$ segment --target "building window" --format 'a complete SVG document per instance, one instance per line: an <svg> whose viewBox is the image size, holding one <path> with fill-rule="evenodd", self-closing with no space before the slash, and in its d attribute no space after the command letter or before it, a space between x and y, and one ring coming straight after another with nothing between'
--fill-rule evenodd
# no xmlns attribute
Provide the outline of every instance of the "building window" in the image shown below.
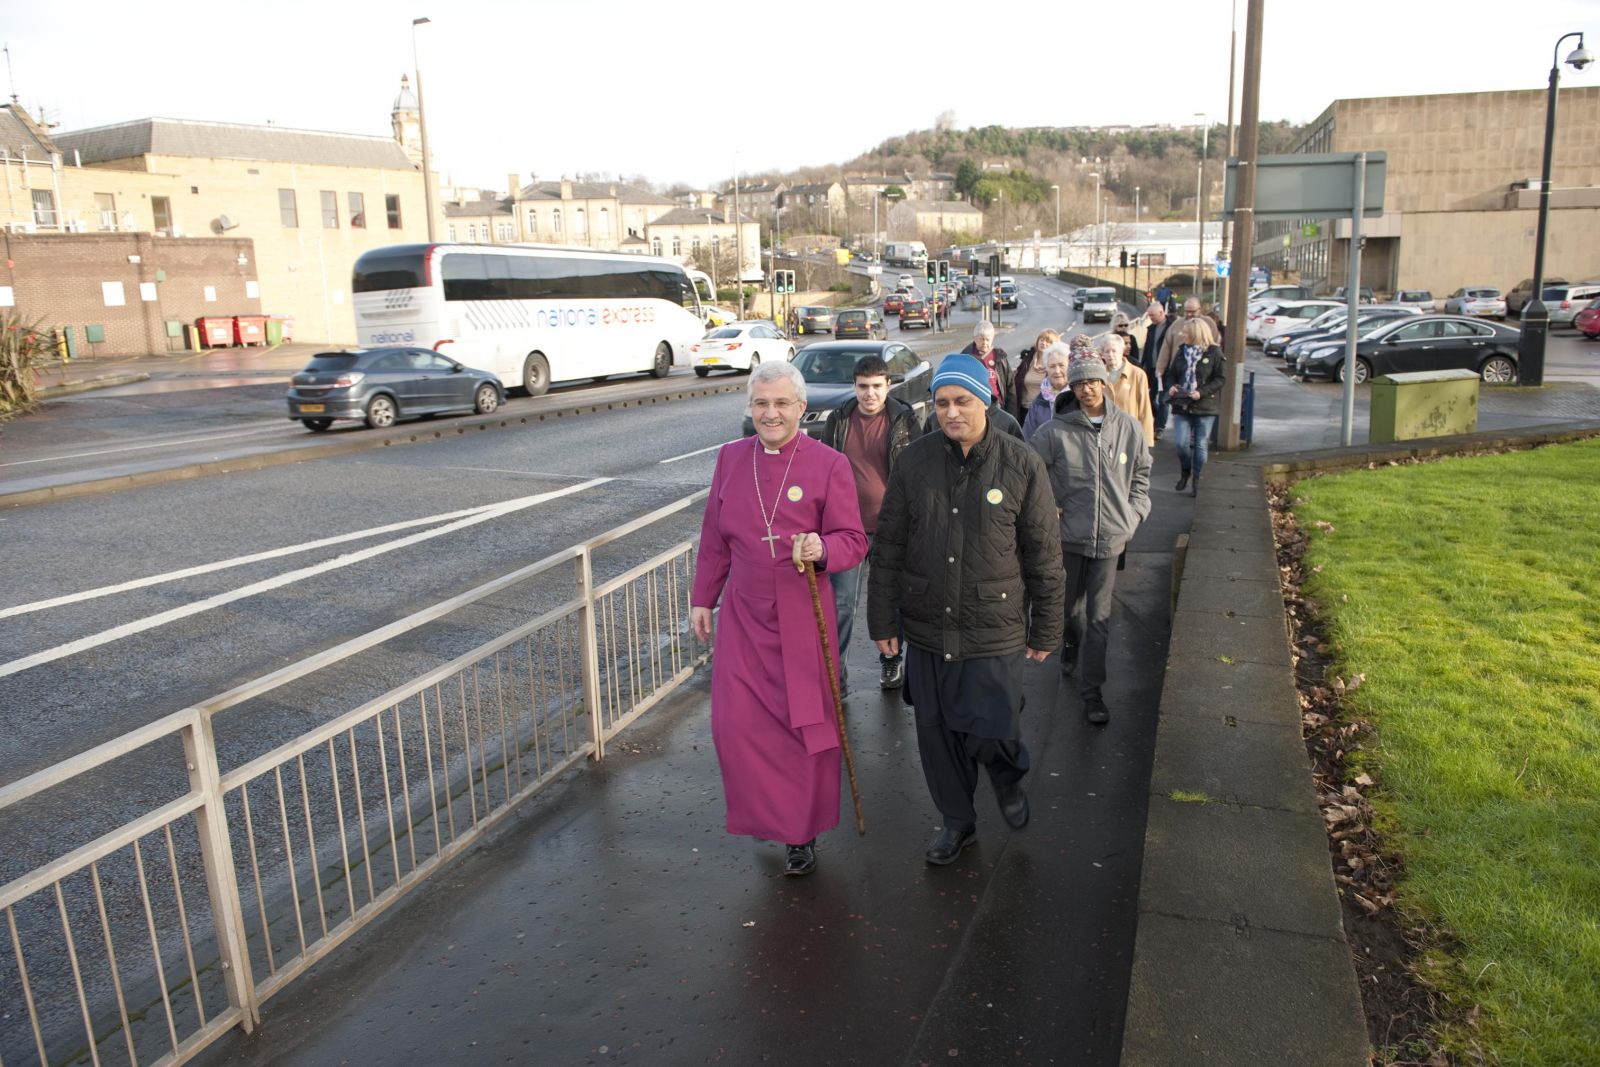
<svg viewBox="0 0 1600 1067"><path fill-rule="evenodd" d="M652 250L652 254L656 256L661 256L663 251L662 246L662 240L658 237L654 237L651 242Z"/></svg>
<svg viewBox="0 0 1600 1067"><path fill-rule="evenodd" d="M284 189L280 188L278 192L280 207L280 213L281 225L286 228L294 228L298 226L297 208L295 191L291 189Z"/></svg>
<svg viewBox="0 0 1600 1067"><path fill-rule="evenodd" d="M552 219L552 231L557 237L563 234L563 222L561 210L558 208L553 210Z"/></svg>
<svg viewBox="0 0 1600 1067"><path fill-rule="evenodd" d="M117 222L114 195L109 193L94 193L95 209L98 215L98 228L103 231L113 230L117 229Z"/></svg>
<svg viewBox="0 0 1600 1067"><path fill-rule="evenodd" d="M499 241L508 242L513 241L512 224L508 222L496 223L497 236Z"/></svg>
<svg viewBox="0 0 1600 1067"><path fill-rule="evenodd" d="M530 238L536 240L538 232L537 215L536 211L530 207L527 212L527 231Z"/></svg>
<svg viewBox="0 0 1600 1067"><path fill-rule="evenodd" d="M452 225L447 226L447 239L451 242L457 242L456 226Z"/></svg>
<svg viewBox="0 0 1600 1067"><path fill-rule="evenodd" d="M577 208L575 215L575 236L580 240L586 239L588 232L586 211L582 208Z"/></svg>
<svg viewBox="0 0 1600 1067"><path fill-rule="evenodd" d="M320 192L320 203L323 228L338 229L339 225L336 192L324 190Z"/></svg>
<svg viewBox="0 0 1600 1067"><path fill-rule="evenodd" d="M400 229L402 225L400 198L398 194L385 194L385 201L388 229Z"/></svg>
<svg viewBox="0 0 1600 1067"><path fill-rule="evenodd" d="M601 208L598 219L598 234L601 239L609 239L611 235L611 223L608 208Z"/></svg>
<svg viewBox="0 0 1600 1067"><path fill-rule="evenodd" d="M468 228L469 241L476 243L478 239L478 233L476 224L471 224Z"/></svg>
<svg viewBox="0 0 1600 1067"><path fill-rule="evenodd" d="M681 236L675 235L672 239L672 255L677 256L682 255L682 243Z"/></svg>
<svg viewBox="0 0 1600 1067"><path fill-rule="evenodd" d="M153 227L156 233L164 236L170 234L172 227L172 217L169 197L153 196L151 202L153 217Z"/></svg>
<svg viewBox="0 0 1600 1067"><path fill-rule="evenodd" d="M352 229L366 228L364 208L364 194L357 192L350 192L347 197L349 216L349 224Z"/></svg>
<svg viewBox="0 0 1600 1067"><path fill-rule="evenodd" d="M697 236L692 238L691 243L691 254L698 257L701 250L700 238Z"/></svg>
<svg viewBox="0 0 1600 1067"><path fill-rule="evenodd" d="M37 226L46 227L55 227L57 223L57 218L53 191L46 189L33 189L32 194L32 202L34 221Z"/></svg>

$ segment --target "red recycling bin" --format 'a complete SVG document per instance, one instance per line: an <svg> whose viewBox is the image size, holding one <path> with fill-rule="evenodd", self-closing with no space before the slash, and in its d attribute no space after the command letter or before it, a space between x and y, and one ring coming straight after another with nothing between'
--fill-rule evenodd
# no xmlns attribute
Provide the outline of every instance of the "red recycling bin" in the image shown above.
<svg viewBox="0 0 1600 1067"><path fill-rule="evenodd" d="M230 317L202 317L196 320L196 328L200 338L201 346L206 348L227 347L233 345L234 331L234 320Z"/></svg>
<svg viewBox="0 0 1600 1067"><path fill-rule="evenodd" d="M233 320L233 344L243 346L266 345L266 316L236 316Z"/></svg>

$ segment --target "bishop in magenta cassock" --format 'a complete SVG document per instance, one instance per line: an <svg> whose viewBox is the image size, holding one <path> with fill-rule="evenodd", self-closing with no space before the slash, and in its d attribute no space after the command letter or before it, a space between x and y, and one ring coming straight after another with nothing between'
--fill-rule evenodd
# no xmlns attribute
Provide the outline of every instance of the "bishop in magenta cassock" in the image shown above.
<svg viewBox="0 0 1600 1067"><path fill-rule="evenodd" d="M791 363L760 364L749 378L750 410L758 434L720 449L704 517L691 602L691 622L702 641L711 638L711 610L722 600L713 654L711 713L713 738L723 776L727 832L787 843L786 874L807 874L815 867L815 836L839 823L841 747L808 584L795 561L810 562L822 573L856 567L868 551L851 466L842 454L798 431L805 404L805 381ZM834 600L830 595L820 600L835 656L839 656Z"/></svg>

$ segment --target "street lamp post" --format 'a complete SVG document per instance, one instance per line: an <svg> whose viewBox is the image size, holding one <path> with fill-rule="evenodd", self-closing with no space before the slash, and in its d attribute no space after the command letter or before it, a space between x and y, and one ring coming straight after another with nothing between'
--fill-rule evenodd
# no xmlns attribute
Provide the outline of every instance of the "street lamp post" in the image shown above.
<svg viewBox="0 0 1600 1067"><path fill-rule="evenodd" d="M1095 211L1095 227L1092 245L1091 258L1093 262L1098 263L1099 257L1098 249L1101 237L1100 230L1100 191L1101 173L1092 171L1089 176L1095 179L1095 197L1094 201Z"/></svg>
<svg viewBox="0 0 1600 1067"><path fill-rule="evenodd" d="M1578 38L1578 46L1564 61L1580 71L1595 60L1593 54L1585 47L1583 33L1567 33L1559 38L1553 50L1548 92L1536 235L1532 298L1522 311L1518 375L1519 384L1538 387L1543 384L1546 339L1548 328L1548 311L1542 299L1545 249L1560 68L1559 53L1562 43L1573 36Z"/></svg>
<svg viewBox="0 0 1600 1067"><path fill-rule="evenodd" d="M712 222L712 216L711 212L705 212L708 235L708 253L711 265L711 278L713 299L715 299L718 287L717 266L716 262L717 256L716 237Z"/></svg>
<svg viewBox="0 0 1600 1067"><path fill-rule="evenodd" d="M1057 231L1057 266L1058 272L1062 267L1062 253L1060 207L1060 184L1052 184L1051 188L1055 194L1055 227Z"/></svg>
<svg viewBox="0 0 1600 1067"><path fill-rule="evenodd" d="M413 59L418 107L419 129L422 157L427 236L430 243L436 241L436 233L433 179L425 113L422 78L418 61L416 27L430 23L430 18L423 17L412 20ZM512 189L512 197L516 196L516 191Z"/></svg>
<svg viewBox="0 0 1600 1067"><path fill-rule="evenodd" d="M1208 116L1204 113L1194 113L1194 116L1202 119L1203 137L1202 155L1197 168L1197 187L1196 210L1198 236L1196 269L1194 281L1195 295L1198 300L1201 296L1201 280L1203 273L1204 219L1204 168L1208 153L1209 123Z"/></svg>

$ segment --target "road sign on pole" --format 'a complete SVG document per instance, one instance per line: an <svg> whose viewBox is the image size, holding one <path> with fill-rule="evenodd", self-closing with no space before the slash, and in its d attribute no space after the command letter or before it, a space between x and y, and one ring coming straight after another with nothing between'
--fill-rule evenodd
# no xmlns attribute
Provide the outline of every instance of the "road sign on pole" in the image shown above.
<svg viewBox="0 0 1600 1067"><path fill-rule="evenodd" d="M1218 257L1215 261L1215 269L1217 278L1225 278L1229 277L1231 266L1230 261Z"/></svg>

